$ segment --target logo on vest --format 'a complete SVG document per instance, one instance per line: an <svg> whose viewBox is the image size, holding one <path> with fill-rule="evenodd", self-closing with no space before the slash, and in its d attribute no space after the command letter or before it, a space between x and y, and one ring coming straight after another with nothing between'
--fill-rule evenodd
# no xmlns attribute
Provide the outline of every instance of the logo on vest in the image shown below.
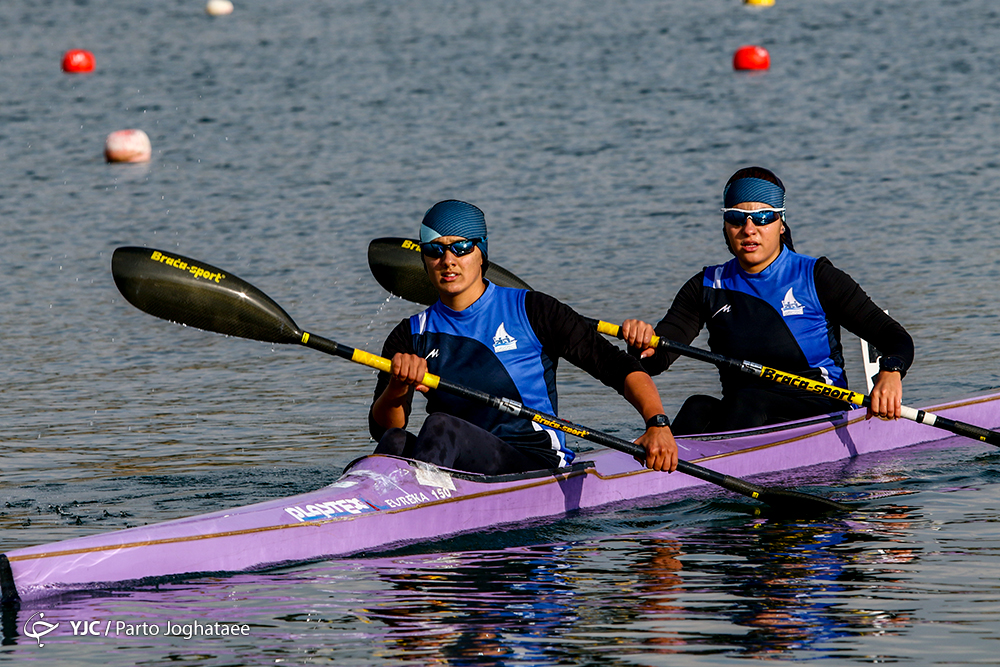
<svg viewBox="0 0 1000 667"><path fill-rule="evenodd" d="M793 294L793 289L789 288L782 301L782 316L787 317L793 315L802 315L804 311L804 307L803 304L799 303Z"/></svg>
<svg viewBox="0 0 1000 667"><path fill-rule="evenodd" d="M513 350L517 349L517 340L509 335L506 331L503 323L501 323L496 332L493 338L493 346L496 353Z"/></svg>

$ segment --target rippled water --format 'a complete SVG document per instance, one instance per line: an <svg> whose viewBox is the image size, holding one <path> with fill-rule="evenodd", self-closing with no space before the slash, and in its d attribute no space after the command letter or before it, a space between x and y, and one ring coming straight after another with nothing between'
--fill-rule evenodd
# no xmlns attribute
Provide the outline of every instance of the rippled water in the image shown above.
<svg viewBox="0 0 1000 667"><path fill-rule="evenodd" d="M369 371L313 352L220 337L154 320L124 303L109 277L110 254L120 245L150 245L202 259L245 278L272 296L305 328L371 351L413 306L387 296L369 275L364 251L375 236L412 236L423 211L440 198L462 197L484 208L491 225L491 259L592 317L657 319L681 284L704 265L726 260L716 216L723 182L737 168L753 162L776 169L788 188L789 220L800 252L831 257L912 332L918 361L906 379L907 403L917 406L1000 387L996 234L1000 93L1000 9L988 0L811 2L752 9L733 1L627 2L239 2L232 16L211 19L197 0L138 3L79 1L0 4L0 227L4 240L0 319L5 336L0 484L2 550L200 513L318 488L370 447L365 418L373 381ZM739 502L703 498L568 518L555 524L465 538L396 553L32 607L5 618L0 661L129 664L183 660L203 664L314 663L359 664L715 664L741 658L987 664L995 660L998 620L997 456L991 447L966 445L865 459L831 471L821 492L869 498L871 511L819 522L756 518ZM16 628L36 611L68 619L250 623L250 639L62 638L39 648ZM561 370L561 407L568 418L634 437L637 425L629 407L573 368ZM148 132L155 152L148 165L106 165L101 154L106 134L131 126ZM684 360L657 382L672 413L689 393L715 391L715 370ZM746 42L768 48L773 68L760 76L732 72L731 53ZM98 68L91 75L63 75L58 62L69 47L93 50ZM860 385L858 341L846 335L849 371Z"/></svg>

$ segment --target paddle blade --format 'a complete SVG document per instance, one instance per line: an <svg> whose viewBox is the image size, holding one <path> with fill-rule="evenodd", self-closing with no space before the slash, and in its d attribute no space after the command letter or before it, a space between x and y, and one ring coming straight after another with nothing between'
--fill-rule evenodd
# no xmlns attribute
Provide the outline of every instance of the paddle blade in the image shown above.
<svg viewBox="0 0 1000 667"><path fill-rule="evenodd" d="M388 291L409 301L425 305L431 305L439 299L437 291L431 283L424 268L418 242L410 239L387 237L375 239L369 243L368 260L371 272L379 284ZM491 261L484 277L499 286L525 289L532 288L510 272Z"/></svg>
<svg viewBox="0 0 1000 667"><path fill-rule="evenodd" d="M768 487L759 495L759 499L780 513L796 516L813 515L819 515L831 512L839 512L850 511L857 508L833 500L814 495L783 488Z"/></svg>
<svg viewBox="0 0 1000 667"><path fill-rule="evenodd" d="M128 302L144 312L166 320L213 332L255 340L278 343L298 343L300 335L295 324L287 313L263 292L237 277L205 263L169 252L137 247L122 247L115 250L112 259L112 273L117 287Z"/></svg>

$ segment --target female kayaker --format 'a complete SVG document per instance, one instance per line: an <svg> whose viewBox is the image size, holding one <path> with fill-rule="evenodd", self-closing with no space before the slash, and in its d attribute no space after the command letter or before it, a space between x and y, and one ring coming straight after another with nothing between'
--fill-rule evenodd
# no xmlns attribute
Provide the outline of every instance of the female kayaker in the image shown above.
<svg viewBox="0 0 1000 667"><path fill-rule="evenodd" d="M392 372L379 374L369 415L370 435L379 442L374 453L403 456L455 469L485 474L507 474L567 465L574 457L562 433L443 392L431 391L419 382L427 371L454 382L514 400L543 413L557 413L556 372L558 358L563 357L622 394L640 413L647 429L636 441L646 449L646 465L656 470L673 471L677 464L677 449L655 385L637 360L605 340L572 309L544 293L496 286L484 279L488 247L485 217L480 209L463 201L451 200L436 203L424 216L419 234L425 269L441 298L430 308L401 322L386 339L381 356L392 359ZM406 431L414 390L427 393L427 417L417 436Z"/></svg>
<svg viewBox="0 0 1000 667"><path fill-rule="evenodd" d="M636 318L624 321L621 334L629 345L640 350L644 368L653 376L667 369L677 355L649 347L652 334L688 345L705 326L709 329L709 347L718 354L749 361L846 389L847 385L840 335L841 326L876 346L881 352L880 371L872 391L870 415L894 420L900 416L903 376L915 356L912 339L902 326L875 305L855 281L824 257L818 259L795 253L785 214L785 189L779 178L766 168L754 167L738 170L724 186L723 230L727 248L736 257L721 265L705 267L680 289L665 316L655 327ZM732 369L720 369L723 399L699 395L688 397L673 423L674 434L728 431L792 420L844 409L844 403L776 384Z"/></svg>

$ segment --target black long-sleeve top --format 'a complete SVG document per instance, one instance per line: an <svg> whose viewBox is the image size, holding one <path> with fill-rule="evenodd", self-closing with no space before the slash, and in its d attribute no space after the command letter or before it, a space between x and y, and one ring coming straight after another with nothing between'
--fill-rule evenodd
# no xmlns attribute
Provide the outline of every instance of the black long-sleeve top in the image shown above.
<svg viewBox="0 0 1000 667"><path fill-rule="evenodd" d="M903 327L875 304L858 284L846 273L838 269L824 256L815 261L813 275L817 296L831 326L832 345L842 367L843 361L840 352L840 330L841 326L876 346L883 355L897 357L903 361L904 369L911 365L914 357L913 341ZM756 344L752 349L722 349L712 335L712 316L717 313L709 312L710 299L706 295L711 288L704 285L705 275L703 271L695 275L680 289L666 314L654 328L657 335L666 339L688 344L695 339L703 327L707 325L710 333L710 346L715 353L764 364L780 370L818 379L816 374L800 367L801 358L796 358L777 342L771 347L767 342L781 340L780 336L752 334ZM654 355L642 361L643 366L652 376L663 372L680 355L659 348ZM766 384L761 381L730 369L720 370L724 393L727 387L750 384ZM767 326L767 322L754 321L744 324L748 328Z"/></svg>

